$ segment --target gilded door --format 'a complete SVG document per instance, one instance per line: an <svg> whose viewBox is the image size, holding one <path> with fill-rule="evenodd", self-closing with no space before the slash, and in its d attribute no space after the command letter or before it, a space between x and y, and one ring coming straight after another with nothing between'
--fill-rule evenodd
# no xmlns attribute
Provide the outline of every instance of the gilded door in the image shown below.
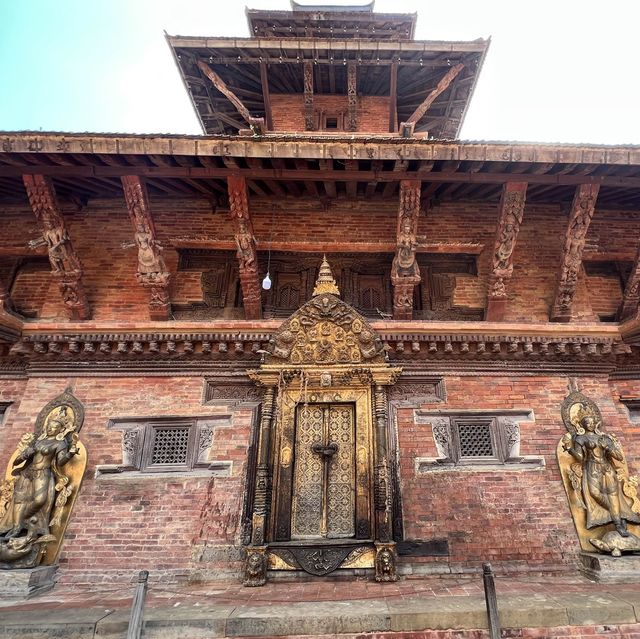
<svg viewBox="0 0 640 639"><path fill-rule="evenodd" d="M293 485L291 509L291 539L331 539L356 537L356 499L355 438L355 406L350 403L333 404L310 404L298 406L296 413L295 436L295 458L293 472Z"/></svg>

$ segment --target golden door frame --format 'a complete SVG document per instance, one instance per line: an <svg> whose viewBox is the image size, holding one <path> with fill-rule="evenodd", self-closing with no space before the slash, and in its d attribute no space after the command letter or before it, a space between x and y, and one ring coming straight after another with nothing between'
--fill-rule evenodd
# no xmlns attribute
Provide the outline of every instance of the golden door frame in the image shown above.
<svg viewBox="0 0 640 639"><path fill-rule="evenodd" d="M303 570L311 574L322 575L339 568L376 568L376 580L395 581L395 546L391 534L391 502L388 455L388 429L386 387L394 383L402 370L385 363L366 366L336 365L330 367L304 366L262 365L259 370L248 372L250 378L265 390L260 428L270 430L268 450L261 452L267 464L257 468L252 543L248 549L246 585L261 585L266 577L266 570ZM351 538L304 540L291 539L290 533L297 408L315 404L353 404L355 411L355 535ZM265 500L263 504L258 494L261 485L265 490ZM266 438L263 431L260 443L264 445ZM264 535L258 534L262 526Z"/></svg>

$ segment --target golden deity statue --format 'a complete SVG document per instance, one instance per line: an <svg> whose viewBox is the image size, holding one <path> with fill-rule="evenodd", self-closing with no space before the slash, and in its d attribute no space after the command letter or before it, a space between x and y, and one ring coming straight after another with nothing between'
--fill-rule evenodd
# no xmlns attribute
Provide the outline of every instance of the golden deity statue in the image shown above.
<svg viewBox="0 0 640 639"><path fill-rule="evenodd" d="M0 568L4 569L33 567L54 562L57 556L69 515L79 488L86 464L86 451L77 436L83 419L82 405L67 391L44 408L36 422L35 434L28 433L23 436L10 460L5 481L0 484Z"/></svg>
<svg viewBox="0 0 640 639"><path fill-rule="evenodd" d="M562 410L563 420L568 431L558 444L558 460L582 549L591 552L595 549L618 556L624 551L640 551L640 539L628 525L640 523L640 501L637 495L637 479L629 476L625 457L619 442L614 435L603 432L600 411L593 402L580 393L574 391L565 400ZM602 530L604 534L598 536L596 530Z"/></svg>

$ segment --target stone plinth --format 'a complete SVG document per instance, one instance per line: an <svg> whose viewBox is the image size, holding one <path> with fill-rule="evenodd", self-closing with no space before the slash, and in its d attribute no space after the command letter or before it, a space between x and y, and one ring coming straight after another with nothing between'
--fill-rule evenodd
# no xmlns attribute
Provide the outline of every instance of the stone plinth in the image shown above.
<svg viewBox="0 0 640 639"><path fill-rule="evenodd" d="M55 577L57 570L57 565L51 566L42 566L30 569L8 570L0 570L0 597L5 598L28 598L42 593L52 589L55 584Z"/></svg>
<svg viewBox="0 0 640 639"><path fill-rule="evenodd" d="M640 554L627 554L620 557L614 557L610 555L585 552L581 552L579 556L579 569L585 576L596 581L610 583L632 583L640 580Z"/></svg>

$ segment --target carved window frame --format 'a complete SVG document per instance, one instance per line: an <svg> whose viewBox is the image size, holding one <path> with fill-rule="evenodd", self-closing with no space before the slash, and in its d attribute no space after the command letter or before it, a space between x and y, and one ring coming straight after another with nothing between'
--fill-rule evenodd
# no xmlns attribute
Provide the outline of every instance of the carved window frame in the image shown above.
<svg viewBox="0 0 640 639"><path fill-rule="evenodd" d="M417 457L415 462L417 474L436 470L457 469L496 470L505 469L543 469L545 465L544 456L524 456L520 454L520 423L533 421L533 411L514 409L494 412L443 410L432 411L418 410L414 411L415 424L430 424L438 458ZM458 431L458 424L489 425L493 456L462 456Z"/></svg>
<svg viewBox="0 0 640 639"><path fill-rule="evenodd" d="M122 462L118 464L106 464L97 466L97 475L108 475L120 473L137 473L151 476L162 473L177 473L186 474L207 471L223 476L230 476L232 471L232 461L210 460L215 430L219 427L231 426L231 415L210 416L127 418L109 420L108 429L118 430L122 432ZM186 459L184 463L168 464L151 464L155 438L159 430L170 429L189 428Z"/></svg>

